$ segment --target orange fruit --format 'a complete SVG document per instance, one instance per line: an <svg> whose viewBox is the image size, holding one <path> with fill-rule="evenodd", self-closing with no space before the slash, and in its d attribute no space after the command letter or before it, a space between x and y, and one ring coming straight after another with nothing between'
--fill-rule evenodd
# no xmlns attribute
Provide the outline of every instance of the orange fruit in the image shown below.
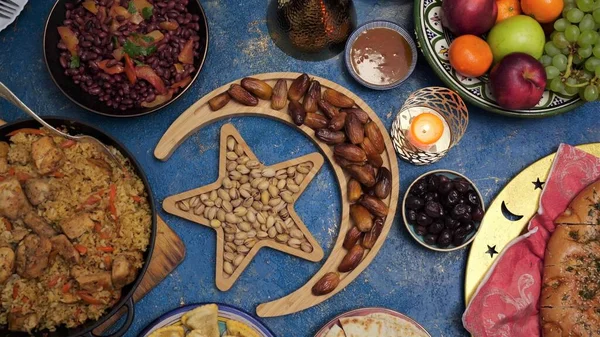
<svg viewBox="0 0 600 337"><path fill-rule="evenodd" d="M498 13L496 23L498 23L510 17L521 14L521 8L519 0L496 0L497 5L498 9Z"/></svg>
<svg viewBox="0 0 600 337"><path fill-rule="evenodd" d="M541 23L548 23L552 22L558 18L562 13L564 6L564 0L521 0L521 6L522 12L532 17L537 21Z"/></svg>
<svg viewBox="0 0 600 337"><path fill-rule="evenodd" d="M468 77L478 77L484 75L492 65L493 59L492 51L486 41L475 35L462 35L454 40L451 44L448 51L450 64L459 74Z"/></svg>

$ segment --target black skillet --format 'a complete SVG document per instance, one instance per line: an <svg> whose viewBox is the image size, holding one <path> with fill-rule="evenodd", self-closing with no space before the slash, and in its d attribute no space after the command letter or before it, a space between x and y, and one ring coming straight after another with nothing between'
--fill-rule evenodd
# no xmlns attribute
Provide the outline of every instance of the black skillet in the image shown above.
<svg viewBox="0 0 600 337"><path fill-rule="evenodd" d="M65 4L69 2L76 3L82 2L79 0L58 0L52 8L47 20L44 30L43 45L44 59L48 70L53 81L58 87L71 101L84 108L97 114L114 117L133 117L148 114L163 108L181 97L193 84L197 78L204 63L207 55L209 34L208 31L208 21L199 0L190 0L187 7L190 14L200 16L199 24L200 28L198 33L200 37L199 57L194 58L194 66L196 70L192 74L192 81L175 95L172 99L161 105L151 108L137 107L123 111L118 110L107 106L104 102L99 101L97 97L85 92L79 85L75 84L71 78L64 74L64 70L60 63L60 52L57 46L60 39L57 29L65 21L66 11Z"/></svg>
<svg viewBox="0 0 600 337"><path fill-rule="evenodd" d="M106 337L120 337L124 335L133 323L134 315L134 306L133 295L147 271L154 247L156 235L156 208L151 190L146 176L140 165L132 154L119 142L104 132L87 124L70 119L59 117L44 117L42 118L54 127L66 127L69 133L73 135L83 134L93 136L106 145L112 146L121 152L125 158L129 159L134 171L142 180L148 195L148 200L152 214L151 234L149 246L144 255L145 262L135 281L122 289L121 299L99 319L95 321L89 320L77 327L68 329L63 326L58 327L56 331L34 331L32 336L47 337L97 337L92 331L116 314L122 307L127 309L125 322L116 332ZM39 128L40 124L32 120L20 120L0 126L0 141L7 141L9 137L5 136L12 131L23 128ZM9 331L7 327L0 325L0 336L9 337L29 337L28 333Z"/></svg>

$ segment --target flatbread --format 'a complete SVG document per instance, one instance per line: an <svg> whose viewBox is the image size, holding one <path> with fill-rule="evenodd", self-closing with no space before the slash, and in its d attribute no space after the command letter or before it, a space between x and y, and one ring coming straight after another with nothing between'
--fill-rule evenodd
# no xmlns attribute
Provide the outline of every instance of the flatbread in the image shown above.
<svg viewBox="0 0 600 337"><path fill-rule="evenodd" d="M215 304L208 304L197 308L184 314L181 319L182 323L190 330L197 330L198 334L202 334L206 337L220 337L218 322L218 306Z"/></svg>
<svg viewBox="0 0 600 337"><path fill-rule="evenodd" d="M388 326L395 334L394 336L405 337L428 337L428 335L412 323L399 317L384 313L374 313L366 316L385 321Z"/></svg>
<svg viewBox="0 0 600 337"><path fill-rule="evenodd" d="M330 330L323 336L326 337L346 337L346 335L342 329L337 325L335 325L330 328Z"/></svg>
<svg viewBox="0 0 600 337"><path fill-rule="evenodd" d="M599 308L591 308L584 310L573 308L544 308L540 308L542 320L542 336L547 337L566 337L575 336L596 337L600 335L600 331L597 330L600 326L600 316L598 313Z"/></svg>
<svg viewBox="0 0 600 337"><path fill-rule="evenodd" d="M346 337L370 337L374 336L381 337L398 337L389 333L387 326L385 321L379 319L368 317L348 317L340 319L340 322L345 333Z"/></svg>
<svg viewBox="0 0 600 337"><path fill-rule="evenodd" d="M185 335L185 331L183 326L168 326L157 329L149 335L149 337L184 337Z"/></svg>
<svg viewBox="0 0 600 337"><path fill-rule="evenodd" d="M588 224L593 225L600 224L600 180L587 187L576 196L571 202L566 210L555 221L556 224Z"/></svg>
<svg viewBox="0 0 600 337"><path fill-rule="evenodd" d="M575 336L600 337L600 264L600 227L597 223L600 209L598 202L599 197L596 191L600 192L600 185L596 183L583 190L573 201L563 215L557 218L557 226L547 245L544 260L543 278L540 301L540 311L543 337L560 337Z"/></svg>

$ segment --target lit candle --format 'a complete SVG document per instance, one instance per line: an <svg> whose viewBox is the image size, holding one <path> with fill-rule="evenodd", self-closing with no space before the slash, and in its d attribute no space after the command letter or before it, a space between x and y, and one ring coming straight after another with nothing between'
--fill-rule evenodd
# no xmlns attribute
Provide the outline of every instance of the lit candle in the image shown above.
<svg viewBox="0 0 600 337"><path fill-rule="evenodd" d="M408 140L414 145L420 148L427 148L439 141L444 132L444 123L438 115L430 112L424 112L415 117L412 121L408 133Z"/></svg>

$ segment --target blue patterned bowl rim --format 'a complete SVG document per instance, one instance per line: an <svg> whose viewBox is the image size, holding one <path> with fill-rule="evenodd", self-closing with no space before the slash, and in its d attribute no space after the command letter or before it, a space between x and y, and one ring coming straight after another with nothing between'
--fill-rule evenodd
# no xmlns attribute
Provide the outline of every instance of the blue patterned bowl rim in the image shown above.
<svg viewBox="0 0 600 337"><path fill-rule="evenodd" d="M275 337L274 333L258 319L252 315L237 307L221 303L213 302L206 302L204 303L196 303L183 306L163 314L156 319L141 331L138 337L145 337L157 329L171 324L180 319L185 313L203 305L211 304L215 304L218 306L219 316L225 318L241 322L248 325L260 333L262 337Z"/></svg>
<svg viewBox="0 0 600 337"><path fill-rule="evenodd" d="M488 98L487 75L476 79L479 82L484 82L484 84L471 84L467 85L457 78L448 61L443 60L436 50L435 43L441 39L444 45L449 45L453 39L453 35L441 25L441 18L437 14L441 9L443 0L414 0L415 33L418 45L428 63L441 80L450 88L455 91L466 101L487 111L507 116L523 118L545 118L570 111L584 104L583 100L576 98L564 97L559 94L551 93L547 89L543 95L550 95L547 99L548 103L544 106L525 110L510 110L502 108L494 101Z"/></svg>
<svg viewBox="0 0 600 337"><path fill-rule="evenodd" d="M410 77L416 67L418 55L416 44L410 33L394 22L383 20L375 20L364 23L356 29L347 40L345 48L345 64L349 72L354 79L365 87L376 90L387 90L395 88L402 84L407 79ZM412 56L411 64L405 77L396 82L386 85L376 85L365 81L357 74L352 65L351 54L352 46L360 34L365 31L374 28L387 28L395 31L401 35L406 40L410 47Z"/></svg>

